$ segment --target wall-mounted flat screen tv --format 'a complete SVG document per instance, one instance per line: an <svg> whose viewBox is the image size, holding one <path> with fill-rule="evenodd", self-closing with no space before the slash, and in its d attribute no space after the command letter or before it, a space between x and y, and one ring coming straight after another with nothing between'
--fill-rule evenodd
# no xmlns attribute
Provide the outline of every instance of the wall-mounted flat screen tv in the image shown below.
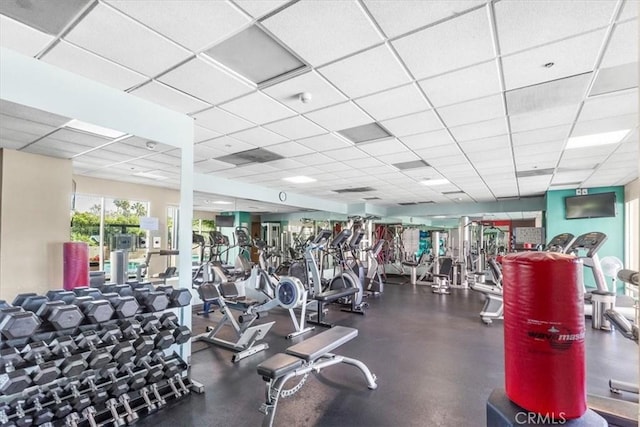
<svg viewBox="0 0 640 427"><path fill-rule="evenodd" d="M578 196L565 197L565 219L572 219L595 218L610 217L616 217L616 211L615 207L616 199L615 192L608 192L606 193L601 193Z"/></svg>
<svg viewBox="0 0 640 427"><path fill-rule="evenodd" d="M215 223L217 227L234 227L234 216L232 215L216 215L215 219Z"/></svg>

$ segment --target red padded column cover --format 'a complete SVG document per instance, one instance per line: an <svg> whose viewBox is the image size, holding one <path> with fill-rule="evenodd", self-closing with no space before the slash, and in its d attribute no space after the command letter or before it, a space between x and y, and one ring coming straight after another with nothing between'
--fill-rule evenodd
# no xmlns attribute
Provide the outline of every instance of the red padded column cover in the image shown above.
<svg viewBox="0 0 640 427"><path fill-rule="evenodd" d="M77 287L85 286L89 286L89 255L88 244L81 242L65 242L63 245L63 286L65 290L72 290Z"/></svg>
<svg viewBox="0 0 640 427"><path fill-rule="evenodd" d="M578 418L586 412L586 369L584 339L585 329L582 280L582 262L574 256L556 253L540 252L524 252L503 257L503 270L505 363L506 393L513 402L527 410L560 419Z"/></svg>

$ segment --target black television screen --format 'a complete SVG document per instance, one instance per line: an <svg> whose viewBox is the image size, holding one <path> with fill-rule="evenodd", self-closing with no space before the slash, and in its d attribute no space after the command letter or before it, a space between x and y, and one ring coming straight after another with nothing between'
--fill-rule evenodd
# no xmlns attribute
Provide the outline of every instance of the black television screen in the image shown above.
<svg viewBox="0 0 640 427"><path fill-rule="evenodd" d="M232 215L216 215L215 220L216 226L219 227L234 227L234 216Z"/></svg>
<svg viewBox="0 0 640 427"><path fill-rule="evenodd" d="M565 218L568 219L594 218L609 217L616 217L615 205L616 199L614 191L606 193L602 193L568 197L565 198Z"/></svg>

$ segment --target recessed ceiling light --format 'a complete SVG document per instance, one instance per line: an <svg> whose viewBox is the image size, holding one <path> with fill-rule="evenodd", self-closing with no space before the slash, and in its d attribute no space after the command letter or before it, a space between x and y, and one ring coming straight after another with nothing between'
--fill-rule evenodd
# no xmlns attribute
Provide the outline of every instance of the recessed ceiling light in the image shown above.
<svg viewBox="0 0 640 427"><path fill-rule="evenodd" d="M446 215L436 215L432 217L435 219L441 219L446 218Z"/></svg>
<svg viewBox="0 0 640 427"><path fill-rule="evenodd" d="M291 177L283 178L283 180L294 183L298 183L300 184L305 183L309 183L317 181L316 179L310 177L302 176L293 176L295 177Z"/></svg>
<svg viewBox="0 0 640 427"><path fill-rule="evenodd" d="M126 135L125 133L111 129L73 119L65 124L64 127L66 127L101 136L111 138L118 138Z"/></svg>
<svg viewBox="0 0 640 427"><path fill-rule="evenodd" d="M164 176L151 172L139 172L132 174L135 176L151 179L161 180L168 179L168 177Z"/></svg>
<svg viewBox="0 0 640 427"><path fill-rule="evenodd" d="M630 131L630 128L625 130L621 130L615 131L569 138L566 149L570 149L590 147L595 146L613 144L617 143L624 139Z"/></svg>
<svg viewBox="0 0 640 427"><path fill-rule="evenodd" d="M440 185L444 185L449 183L449 181L445 179L429 179L425 180L419 182L423 185L430 186Z"/></svg>
<svg viewBox="0 0 640 427"><path fill-rule="evenodd" d="M233 202L220 200L215 201L211 202L212 204L225 205L229 205L233 204Z"/></svg>

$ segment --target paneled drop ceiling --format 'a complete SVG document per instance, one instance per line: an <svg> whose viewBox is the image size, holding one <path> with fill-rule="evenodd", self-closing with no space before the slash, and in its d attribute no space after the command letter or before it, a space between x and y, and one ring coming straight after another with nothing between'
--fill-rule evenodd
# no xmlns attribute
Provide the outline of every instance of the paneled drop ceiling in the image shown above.
<svg viewBox="0 0 640 427"><path fill-rule="evenodd" d="M448 203L489 202L504 198L536 196L550 189L623 185L638 177L638 0L513 1L453 0L430 1L398 0L287 0L169 1L71 0L28 3L6 0L0 2L0 45L193 117L195 122L195 172L348 203L360 201L388 207L421 202ZM0 147L72 159L77 174L177 188L179 153L174 149L129 136L105 137L68 127L67 119L1 102ZM569 138L620 132L622 138L603 145L567 149ZM233 204L251 210L268 210L264 203L232 200ZM282 179L302 175L318 180L310 184L293 184ZM216 197L198 194L195 202L203 206ZM301 102L302 92L308 92L311 100ZM259 162L231 160L259 158Z"/></svg>

